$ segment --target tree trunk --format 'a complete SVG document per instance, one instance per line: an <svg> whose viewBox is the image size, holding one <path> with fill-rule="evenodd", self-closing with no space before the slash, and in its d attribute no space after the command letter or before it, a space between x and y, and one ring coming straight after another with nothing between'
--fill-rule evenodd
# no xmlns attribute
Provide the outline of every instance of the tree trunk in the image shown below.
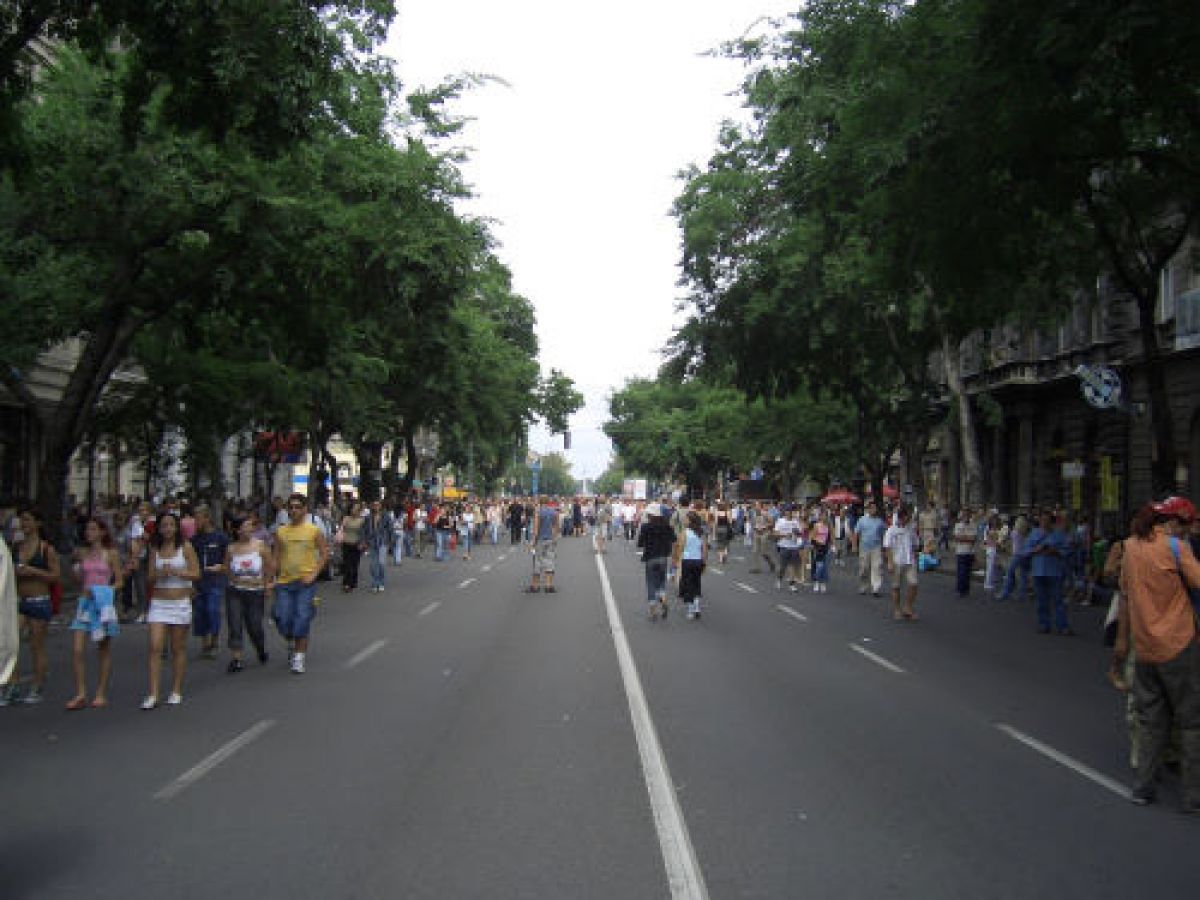
<svg viewBox="0 0 1200 900"><path fill-rule="evenodd" d="M329 451L326 443L322 445L321 452L326 466L329 470L331 482L331 502L340 508L342 501L342 492L340 482L340 476L338 464L335 456Z"/></svg>
<svg viewBox="0 0 1200 900"><path fill-rule="evenodd" d="M124 359L134 335L143 322L119 316L100 322L84 344L78 361L68 380L61 399L52 414L43 416L37 408L29 411L41 421L44 439L37 489L37 506L44 518L48 534L60 533L70 459L94 419L98 399L118 366Z"/></svg>
<svg viewBox="0 0 1200 900"><path fill-rule="evenodd" d="M1140 333L1147 379L1150 418L1153 441L1151 461L1152 496L1158 498L1174 493L1177 488L1175 482L1177 458L1174 436L1173 418L1166 381L1165 367L1158 341L1155 320L1155 308L1157 304L1157 290L1148 295L1138 294L1137 299Z"/></svg>
<svg viewBox="0 0 1200 900"><path fill-rule="evenodd" d="M983 472L970 397L965 390L959 357L959 346L947 336L943 336L942 347L943 365L948 387L957 404L959 439L961 458L965 480L963 502L970 507L977 508L982 505Z"/></svg>
<svg viewBox="0 0 1200 900"><path fill-rule="evenodd" d="M323 474L328 436L318 429L309 429L309 451L310 461L309 466L307 495L310 508L318 504L323 486Z"/></svg>
<svg viewBox="0 0 1200 900"><path fill-rule="evenodd" d="M360 501L367 503L379 499L379 479L374 474L382 469L382 444L375 441L361 441L356 443L354 448L359 470L359 478L358 493Z"/></svg>
<svg viewBox="0 0 1200 900"><path fill-rule="evenodd" d="M415 445L415 437L412 429L406 429L403 436L407 465L406 475L400 484L400 493L402 497L407 496L411 493L413 481L419 474L419 461Z"/></svg>

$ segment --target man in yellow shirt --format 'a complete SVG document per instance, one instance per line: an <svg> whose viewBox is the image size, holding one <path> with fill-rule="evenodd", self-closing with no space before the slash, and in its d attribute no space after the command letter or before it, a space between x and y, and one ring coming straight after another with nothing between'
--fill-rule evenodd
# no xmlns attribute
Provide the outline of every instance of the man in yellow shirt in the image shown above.
<svg viewBox="0 0 1200 900"><path fill-rule="evenodd" d="M307 499L303 494L293 493L287 502L288 524L280 526L275 532L274 553L275 572L273 617L279 630L289 642L289 666L293 674L304 674L311 622L314 615L315 580L328 561L329 551L324 534L308 513Z"/></svg>

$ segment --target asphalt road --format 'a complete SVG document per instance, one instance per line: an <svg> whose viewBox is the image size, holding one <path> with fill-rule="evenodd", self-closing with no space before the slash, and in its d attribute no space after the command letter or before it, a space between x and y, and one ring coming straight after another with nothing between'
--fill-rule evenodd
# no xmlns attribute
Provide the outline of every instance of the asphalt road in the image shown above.
<svg viewBox="0 0 1200 900"><path fill-rule="evenodd" d="M410 560L390 572L386 594L345 593L325 584L305 676L288 673L282 641L272 633L272 662L228 676L224 661L190 660L183 706L143 713L145 628L127 625L118 640L111 709L64 712L70 694L66 631L53 633L54 666L45 705L0 710L0 898L654 898L1103 898L1195 896L1200 821L1177 814L1170 784L1158 806L1137 809L1121 795L1129 773L1120 699L1105 682L1098 609L1072 610L1077 638L1036 635L1031 604L956 599L944 575L923 578L919 623L893 623L884 600L862 595L839 569L828 594L777 592L769 575L749 575L744 558L704 575L705 615L689 623L676 607L665 623L645 620L641 564L622 540L599 559L585 538L560 542L558 594L524 594L530 556L505 545L480 548L471 561Z"/></svg>

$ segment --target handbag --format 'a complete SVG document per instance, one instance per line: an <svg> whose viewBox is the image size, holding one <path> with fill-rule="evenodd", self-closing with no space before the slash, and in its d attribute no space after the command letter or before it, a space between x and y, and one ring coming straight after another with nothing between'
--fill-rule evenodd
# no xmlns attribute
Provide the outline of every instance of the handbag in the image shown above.
<svg viewBox="0 0 1200 900"><path fill-rule="evenodd" d="M1180 568L1181 562L1179 547L1179 539L1174 536L1170 536L1169 541L1171 548L1177 567L1177 571L1190 600L1195 615L1200 619L1200 588L1192 588L1184 577Z"/></svg>

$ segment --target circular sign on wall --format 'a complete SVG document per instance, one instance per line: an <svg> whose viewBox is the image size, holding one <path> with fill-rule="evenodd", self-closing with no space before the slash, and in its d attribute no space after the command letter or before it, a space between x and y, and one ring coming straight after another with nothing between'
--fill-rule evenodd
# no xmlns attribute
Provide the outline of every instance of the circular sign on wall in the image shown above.
<svg viewBox="0 0 1200 900"><path fill-rule="evenodd" d="M1120 376L1114 369L1104 366L1081 366L1076 367L1075 374L1081 379L1081 387L1084 398L1091 406L1101 409L1109 409L1119 407L1122 401L1122 385Z"/></svg>

